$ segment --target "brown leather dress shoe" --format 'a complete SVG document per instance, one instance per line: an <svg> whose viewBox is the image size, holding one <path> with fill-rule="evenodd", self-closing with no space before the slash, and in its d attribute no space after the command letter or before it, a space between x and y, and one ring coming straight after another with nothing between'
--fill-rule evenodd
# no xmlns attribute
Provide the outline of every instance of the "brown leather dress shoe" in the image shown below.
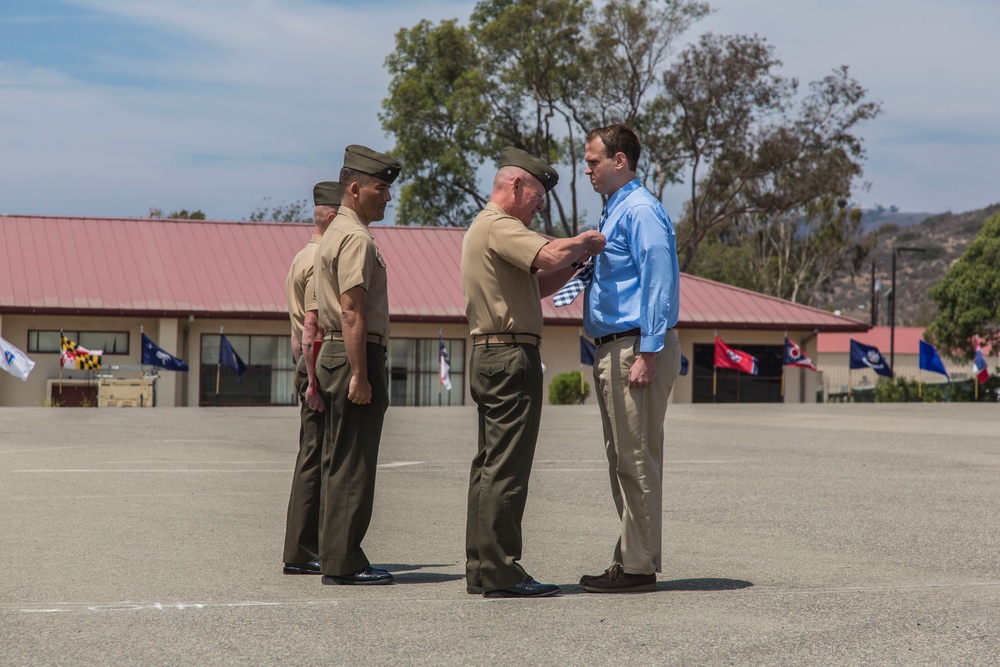
<svg viewBox="0 0 1000 667"><path fill-rule="evenodd" d="M623 571L621 564L615 563L601 575L586 575L581 578L580 583L581 588L587 592L600 593L647 592L656 590L656 574L628 574Z"/></svg>

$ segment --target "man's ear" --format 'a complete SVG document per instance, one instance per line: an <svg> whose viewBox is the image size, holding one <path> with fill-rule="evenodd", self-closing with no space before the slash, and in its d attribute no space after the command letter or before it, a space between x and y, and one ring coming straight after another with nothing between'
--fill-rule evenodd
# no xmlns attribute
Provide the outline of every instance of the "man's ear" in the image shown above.
<svg viewBox="0 0 1000 667"><path fill-rule="evenodd" d="M360 183L357 181L352 181L348 186L347 190L350 195L355 198L359 197L360 189Z"/></svg>
<svg viewBox="0 0 1000 667"><path fill-rule="evenodd" d="M627 166L627 158L623 152L617 152L614 159L616 168L621 168Z"/></svg>

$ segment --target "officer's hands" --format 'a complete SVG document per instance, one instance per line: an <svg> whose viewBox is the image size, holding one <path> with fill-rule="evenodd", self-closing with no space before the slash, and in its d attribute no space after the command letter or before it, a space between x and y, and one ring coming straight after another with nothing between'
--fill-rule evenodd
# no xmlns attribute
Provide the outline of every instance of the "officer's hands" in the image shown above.
<svg viewBox="0 0 1000 667"><path fill-rule="evenodd" d="M353 403L360 405L371 404L372 392L371 386L366 377L355 376L351 378L349 386L348 399Z"/></svg>
<svg viewBox="0 0 1000 667"><path fill-rule="evenodd" d="M316 391L312 385L308 385L305 394L305 400L311 409L318 412L325 412L325 404L320 394Z"/></svg>
<svg viewBox="0 0 1000 667"><path fill-rule="evenodd" d="M656 373L655 358L655 353L640 353L629 370L628 385L631 388L641 388L651 385L655 378Z"/></svg>
<svg viewBox="0 0 1000 667"><path fill-rule="evenodd" d="M606 243L606 236L595 230L589 230L580 235L584 238L586 244L585 248L588 255L596 255L600 253L604 250Z"/></svg>

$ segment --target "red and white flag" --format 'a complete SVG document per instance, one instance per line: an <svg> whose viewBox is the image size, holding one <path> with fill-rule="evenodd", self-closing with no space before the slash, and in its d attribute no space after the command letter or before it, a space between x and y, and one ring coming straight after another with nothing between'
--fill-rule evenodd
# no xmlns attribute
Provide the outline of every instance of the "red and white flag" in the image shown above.
<svg viewBox="0 0 1000 667"><path fill-rule="evenodd" d="M728 347L717 335L715 338L715 366L719 368L728 368L753 375L758 375L758 368L757 359L753 356L745 352Z"/></svg>

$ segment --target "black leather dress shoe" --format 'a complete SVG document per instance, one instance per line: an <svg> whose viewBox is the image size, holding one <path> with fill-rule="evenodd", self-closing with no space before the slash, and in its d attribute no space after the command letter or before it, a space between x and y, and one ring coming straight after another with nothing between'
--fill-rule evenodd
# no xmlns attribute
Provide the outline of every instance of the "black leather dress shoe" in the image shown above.
<svg viewBox="0 0 1000 667"><path fill-rule="evenodd" d="M467 585L467 594L474 594L479 595L483 593L483 586L473 586Z"/></svg>
<svg viewBox="0 0 1000 667"><path fill-rule="evenodd" d="M484 597L491 598L522 598L545 597L554 595L561 591L559 586L551 584L543 584L536 581L530 576L522 581L507 588L503 589L487 591L483 593Z"/></svg>
<svg viewBox="0 0 1000 667"><path fill-rule="evenodd" d="M393 575L386 570L369 566L367 566L354 574L341 576L324 575L321 582L325 585L380 585L391 584L393 581Z"/></svg>
<svg viewBox="0 0 1000 667"><path fill-rule="evenodd" d="M322 574L320 561L312 561L297 563L284 563L283 574L289 575L310 574L317 575Z"/></svg>

